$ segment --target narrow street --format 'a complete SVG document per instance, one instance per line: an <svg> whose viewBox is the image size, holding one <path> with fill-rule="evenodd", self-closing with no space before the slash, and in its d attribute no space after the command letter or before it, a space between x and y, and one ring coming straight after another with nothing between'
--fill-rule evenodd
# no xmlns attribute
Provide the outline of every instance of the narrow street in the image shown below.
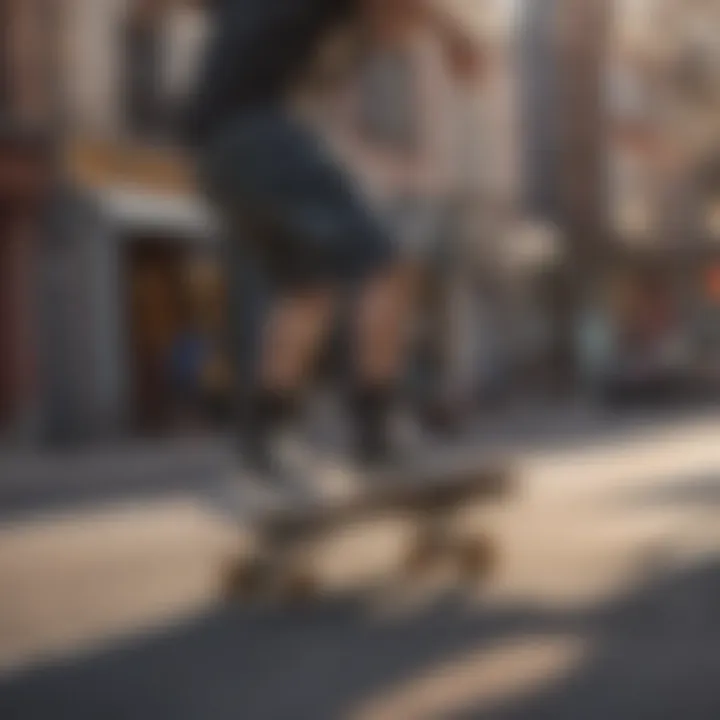
<svg viewBox="0 0 720 720"><path fill-rule="evenodd" d="M76 0L0 0L0 701L0 720L720 720L720 0ZM404 409L448 430L456 418L474 418L463 439L433 438L409 421L410 459L425 471L452 461L509 459L518 492L492 505L460 507L451 531L495 540L498 564L483 582L458 578L469 551L422 577L407 572L415 529L401 513L347 526L306 554L324 583L318 603L230 602L222 594L229 564L253 539L246 523L256 496L234 453L290 425L312 441L303 461L320 449L341 458L381 446L395 410ZM312 494L367 487L340 463L324 474L311 460L297 472Z"/></svg>
<svg viewBox="0 0 720 720"><path fill-rule="evenodd" d="M323 561L339 593L316 606L303 608L221 607L217 592L219 569L237 543L236 529L221 519L202 493L206 482L170 484L151 496L129 493L112 501L88 498L78 504L15 507L0 530L0 717L27 720L47 718L198 718L424 718L447 717L508 718L674 718L713 719L720 716L720 697L715 686L720 670L720 526L717 521L720 498L720 417L701 415L653 422L640 421L583 432L565 427L544 434L520 433L491 441L512 450L523 483L519 497L498 508L468 515L468 525L483 523L498 534L503 562L488 587L460 589L441 578L413 587L389 581L377 589L358 581L361 592L341 594L342 584L391 562L403 539L399 528L375 528L328 549Z"/></svg>

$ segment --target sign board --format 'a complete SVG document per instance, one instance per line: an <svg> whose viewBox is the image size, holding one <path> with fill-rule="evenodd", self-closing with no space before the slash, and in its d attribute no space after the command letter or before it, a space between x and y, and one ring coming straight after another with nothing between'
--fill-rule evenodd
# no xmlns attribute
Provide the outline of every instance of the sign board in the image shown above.
<svg viewBox="0 0 720 720"><path fill-rule="evenodd" d="M121 186L162 193L194 194L195 190L191 165L179 151L172 149L113 142L82 139L69 142L64 154L66 175L76 184L93 189L98 189Z"/></svg>

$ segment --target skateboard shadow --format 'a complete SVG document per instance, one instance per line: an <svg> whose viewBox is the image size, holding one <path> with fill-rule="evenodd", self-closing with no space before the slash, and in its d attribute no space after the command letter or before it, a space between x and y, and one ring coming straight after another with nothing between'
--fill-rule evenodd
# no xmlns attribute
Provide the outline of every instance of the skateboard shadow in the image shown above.
<svg viewBox="0 0 720 720"><path fill-rule="evenodd" d="M516 688L511 696L480 704L469 701L442 717L518 720L545 718L556 720L591 720L686 717L695 720L716 720L720 715L720 694L717 689L720 637L720 562L715 561L641 583L625 596L593 606L557 610L535 605L481 607L458 597L446 597L421 610L398 617L379 619L362 602L346 600L300 609L219 609L162 633L133 639L75 662L42 667L0 682L0 718L34 720L50 717L78 720L112 719L237 720L329 719L350 717L367 702L428 673L440 673L457 658L473 653L490 654L494 648L517 641L539 644L551 637L577 637L587 650L567 672L542 684Z"/></svg>

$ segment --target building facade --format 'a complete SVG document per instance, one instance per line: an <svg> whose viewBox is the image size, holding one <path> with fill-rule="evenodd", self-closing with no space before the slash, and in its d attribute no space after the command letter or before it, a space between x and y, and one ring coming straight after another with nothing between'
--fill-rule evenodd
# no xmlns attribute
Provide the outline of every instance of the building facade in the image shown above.
<svg viewBox="0 0 720 720"><path fill-rule="evenodd" d="M611 309L612 322L618 329L618 356L622 358L635 352L637 329L649 325L645 343L658 357L667 348L675 348L677 372L687 378L687 384L718 387L717 360L720 356L716 326L719 308L715 282L718 260L716 212L718 193L715 170L720 146L717 119L720 108L720 63L713 31L720 19L720 4L713 2L676 2L672 0L654 0L643 3L617 3L608 59L608 130L607 134L609 246L608 273L610 287L620 287L622 300Z"/></svg>
<svg viewBox="0 0 720 720"><path fill-rule="evenodd" d="M174 397L167 383L170 358L183 337L199 328L215 337L225 332L223 262L217 224L195 187L189 162L173 139L177 118L206 30L201 1L178 0L3 0L2 9L12 6L21 17L13 22L13 93L26 119L44 117L52 127L54 202L45 221L50 230L41 241L18 240L0 243L3 270L11 279L0 289L0 341L14 349L0 359L0 418L38 417L48 439L70 442L167 429L175 415ZM508 229L516 218L521 167L516 84L519 79L515 3L499 0L479 5L472 0L448 0L448 5L492 50L491 72L478 89L480 113L475 139L479 143L478 170L485 170L476 199L478 266L491 285L510 264L509 277L528 264ZM34 26L37 54L28 52L28 28ZM29 236L20 223L14 238Z"/></svg>
<svg viewBox="0 0 720 720"><path fill-rule="evenodd" d="M52 358L48 368L48 436L70 442L164 428L171 413L166 364L173 343L196 314L195 304L213 305L210 322L216 327L220 294L216 234L213 219L195 189L190 165L174 140L178 111L203 34L203 11L188 2L105 0L63 0L58 61L64 126L60 151L62 186L56 241L50 249L46 287L49 303Z"/></svg>

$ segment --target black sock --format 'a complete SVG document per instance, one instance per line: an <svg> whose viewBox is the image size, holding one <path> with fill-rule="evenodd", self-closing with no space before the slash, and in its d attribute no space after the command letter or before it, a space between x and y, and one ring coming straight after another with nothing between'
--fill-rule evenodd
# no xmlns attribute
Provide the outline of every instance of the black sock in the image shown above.
<svg viewBox="0 0 720 720"><path fill-rule="evenodd" d="M384 453L388 446L389 420L397 395L395 387L389 384L367 384L356 387L352 400L352 410L356 424L358 435L358 449L362 457L366 459L376 459Z"/></svg>

